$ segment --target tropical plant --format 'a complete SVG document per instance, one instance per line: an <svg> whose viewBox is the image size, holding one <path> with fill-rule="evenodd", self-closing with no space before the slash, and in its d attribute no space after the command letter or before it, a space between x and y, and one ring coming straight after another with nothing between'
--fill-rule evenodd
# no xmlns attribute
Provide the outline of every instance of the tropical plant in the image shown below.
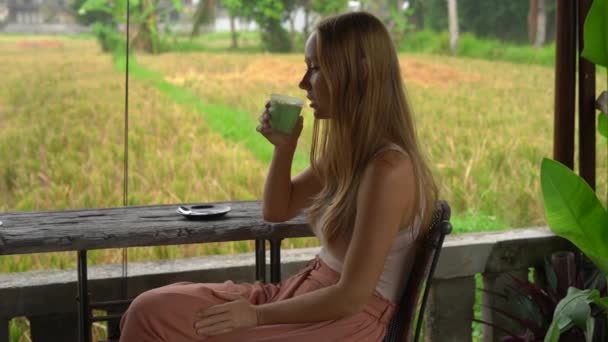
<svg viewBox="0 0 608 342"><path fill-rule="evenodd" d="M214 23L216 18L216 13L217 7L216 0L200 0L198 4L192 18L192 27L190 35L191 39L199 35L201 25L208 25ZM230 6L234 5L237 6L241 6L241 0L225 0L227 1L222 1L222 5L227 8L229 13L232 25L233 16L233 12ZM233 29L231 24L231 30Z"/></svg>
<svg viewBox="0 0 608 342"><path fill-rule="evenodd" d="M605 278L608 273L608 212L590 186L570 169L556 161L545 158L541 166L541 185L547 222L550 228L555 234L568 240L581 250L603 273ZM608 297L600 298L599 292L589 289L581 290L570 286L567 296L558 303L551 324L545 337L545 341L559 341L559 335L573 326L577 326L585 330L587 341L591 341L596 320L590 316L590 302L608 310ZM599 66L608 67L608 0L594 0L584 23L584 49L582 56ZM603 109L598 116L598 127L601 135L608 136L606 124L607 114L600 101L606 98L604 94L600 99L598 108ZM604 312L603 321L607 317Z"/></svg>
<svg viewBox="0 0 608 342"><path fill-rule="evenodd" d="M573 243L579 248L603 271L608 273L608 212L590 186L570 169L555 161L545 158L541 166L541 184L545 208L545 215L550 228L554 233L567 239ZM584 28L584 49L582 56L594 63L601 66L608 67L608 0L595 0L587 16ZM598 128L601 135L608 136L606 129L607 114L604 108L606 96L604 91L598 102L598 108L603 109L598 116Z"/></svg>
<svg viewBox="0 0 608 342"><path fill-rule="evenodd" d="M594 336L592 329L598 325L586 325L588 318L599 319L601 324L606 324L602 320L603 310L607 308L605 301L600 300L599 293L606 294L606 281L601 272L581 253L566 251L556 252L545 258L544 274L537 274L537 283L532 283L511 275L511 283L506 286L503 293L499 293L481 289L490 296L501 298L505 304L505 307L488 306L495 314L506 318L501 326L491 322L475 319L475 321L492 327L504 333L503 342L529 342L542 341L562 328L563 333L561 341L581 341L585 339L585 335ZM595 336L596 340L605 341L608 336L604 330L599 329ZM585 321L583 325L574 323ZM593 302L592 308L587 304ZM586 288L582 291L576 288Z"/></svg>
<svg viewBox="0 0 608 342"><path fill-rule="evenodd" d="M591 260L594 270L591 280L583 281L584 277L579 274L580 263L574 263L574 257L558 257L568 254L564 252L552 255L551 262L546 262L545 269L547 288L512 277L513 281L517 286L508 287L510 293L496 294L506 299L507 308L490 308L495 312L507 317L518 326L514 327L500 327L490 322L481 322L497 328L507 334L503 341L542 341L546 342L569 341L607 341L606 331L608 302L606 295L606 278L608 274L608 212L592 188L580 177L567 167L556 161L545 158L541 166L541 185L547 222L550 228L555 234L568 240L580 250L579 259ZM583 57L598 65L608 67L608 0L595 0L586 18L584 28L584 46ZM607 116L605 91L598 101L598 128L601 135L608 136L606 124ZM596 326L603 326L596 331Z"/></svg>

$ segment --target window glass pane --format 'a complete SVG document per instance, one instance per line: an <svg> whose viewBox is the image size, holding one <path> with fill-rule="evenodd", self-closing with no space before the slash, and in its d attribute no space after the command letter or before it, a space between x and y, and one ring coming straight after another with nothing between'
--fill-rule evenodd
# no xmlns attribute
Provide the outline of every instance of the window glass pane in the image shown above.
<svg viewBox="0 0 608 342"><path fill-rule="evenodd" d="M149 157L142 158L142 172L163 174L158 168L171 169L166 180L152 186L156 190L145 190L145 183L134 184L134 194L141 190L141 200L154 202L154 191L165 200L197 201L259 198L271 152L264 139L254 139L256 121L270 93L276 92L305 97L297 85L304 71L302 52L306 36L321 18L331 13L364 10L374 13L386 23L398 48L402 72L415 115L421 142L442 186L442 194L454 207L455 220L463 227L486 229L539 225L544 221L539 191L539 159L552 153L555 5L547 1L543 11L536 11L537 30L528 25L529 2L524 0L510 2L490 1L480 5L478 1L458 0L459 37L451 52L447 1L410 1L340 1L314 2L307 8L297 5L280 27L260 24L273 22L267 18L246 15L251 11L245 6L230 10L216 3L213 19L199 28L198 35L191 37L186 23L194 5L186 5L174 28L187 28L176 32L167 42L167 52L160 55L138 54L138 63L156 76L155 87L176 104L176 109L153 120L160 120L169 115L180 115L172 120L174 124L188 122L190 132L199 132L186 139L164 139L157 135L144 135L144 146L164 145L154 151L166 162L160 166ZM305 125L294 169L298 171L306 167L311 135L312 113L307 107L304 111ZM231 168L230 163L235 163L231 153L238 158L239 165L247 164L247 168ZM213 151L220 145L221 157ZM267 33L259 27L271 27Z"/></svg>
<svg viewBox="0 0 608 342"><path fill-rule="evenodd" d="M99 13L76 16L77 10L85 1L42 0L0 1L0 72L2 76L0 87L0 212L54 210L122 206L123 179L124 73L114 62L111 54L104 52L93 31L92 23L98 20L106 20L107 16ZM23 271L35 269L75 267L73 252L0 257L0 271Z"/></svg>

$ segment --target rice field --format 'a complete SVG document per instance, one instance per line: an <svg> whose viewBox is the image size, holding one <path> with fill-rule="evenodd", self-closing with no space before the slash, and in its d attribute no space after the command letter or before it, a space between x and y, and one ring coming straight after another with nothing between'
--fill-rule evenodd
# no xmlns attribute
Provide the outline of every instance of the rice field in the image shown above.
<svg viewBox="0 0 608 342"><path fill-rule="evenodd" d="M300 54L285 55L194 52L136 56L139 65L173 87L169 93L156 81L132 75L129 90L129 204L142 204L260 199L271 148L255 131L257 117L270 93L279 92L304 97L297 84L305 68ZM553 70L547 67L419 54L401 54L402 74L415 114L421 143L441 185L442 197L449 201L454 210L456 229L466 231L542 225L544 221L539 186L539 161L552 153ZM94 40L51 37L8 36L0 38L0 70L4 80L0 89L0 211L121 206L123 181L124 76L109 56L102 53ZM246 243L136 249L129 254L133 260L180 257L202 254L243 252L252 246ZM33 269L74 267L76 261L70 256L41 256L0 257L0 271L21 271ZM305 124L294 173L305 167L311 134L312 112L304 109ZM606 148L598 138L598 194L606 194ZM92 263L116 262L119 254L114 251L97 251L91 254ZM179 92L192 94L193 98L183 101L175 98ZM293 246L315 244L305 239L292 242ZM598 90L606 84L605 77L598 77ZM231 124L230 117L241 116L238 124Z"/></svg>
<svg viewBox="0 0 608 342"><path fill-rule="evenodd" d="M129 204L144 204L246 200L260 199L271 148L255 131L258 116L270 94L276 92L305 97L297 85L305 67L302 56L297 54L279 55L259 53L181 52L137 57L140 72L154 72L155 78L140 77L135 71L129 83ZM544 225L539 173L541 159L552 155L554 70L549 67L409 53L400 55L402 71L415 115L420 141L441 186L441 197L449 201L453 209L455 229L459 232ZM94 40L56 37L1 36L0 41L0 153L0 212L13 211L122 206L123 181L124 75L110 56L102 53ZM246 242L136 248L129 249L129 261L137 261L250 251L253 244ZM0 256L0 272L74 268L76 263L74 253L50 253L18 256ZM608 187L607 148L604 140L598 139L598 195L605 202ZM294 173L305 167L311 134L312 112L304 109L305 127L298 150ZM99 250L89 252L89 264L120 263L120 250ZM313 239L294 239L286 242L285 248L316 245ZM606 77L600 74L597 90L606 88Z"/></svg>

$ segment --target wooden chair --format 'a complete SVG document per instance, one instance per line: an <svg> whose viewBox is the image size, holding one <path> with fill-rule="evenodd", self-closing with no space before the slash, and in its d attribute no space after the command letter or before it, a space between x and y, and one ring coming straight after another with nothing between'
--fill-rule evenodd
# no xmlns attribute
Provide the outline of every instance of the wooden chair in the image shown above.
<svg viewBox="0 0 608 342"><path fill-rule="evenodd" d="M429 228L428 234L424 240L415 257L414 264L403 294L399 304L399 309L389 324L384 340L384 342L403 342L418 341L423 320L424 311L433 274L438 260L445 236L451 233L452 227L449 221L451 213L450 207L446 201L439 201ZM421 302L419 308L415 332L412 337L412 330L416 315L416 311L422 287L424 288Z"/></svg>

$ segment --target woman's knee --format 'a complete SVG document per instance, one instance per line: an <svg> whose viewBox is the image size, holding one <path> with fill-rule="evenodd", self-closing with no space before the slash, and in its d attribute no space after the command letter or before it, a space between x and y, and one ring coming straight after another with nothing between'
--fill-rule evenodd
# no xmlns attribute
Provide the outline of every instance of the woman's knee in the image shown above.
<svg viewBox="0 0 608 342"><path fill-rule="evenodd" d="M187 283L177 283L168 286L152 289L142 293L135 298L129 307L128 311L139 315L152 316L159 316L163 315L178 316L182 315L186 311L205 309L210 306L220 303L218 299L213 296L211 289L201 286L197 286L196 292L192 289L182 288Z"/></svg>
<svg viewBox="0 0 608 342"><path fill-rule="evenodd" d="M135 298L130 305L127 311L128 314L147 315L145 316L154 315L155 313L162 312L163 306L166 310L167 304L167 300L166 295L157 289L153 289L142 293Z"/></svg>

